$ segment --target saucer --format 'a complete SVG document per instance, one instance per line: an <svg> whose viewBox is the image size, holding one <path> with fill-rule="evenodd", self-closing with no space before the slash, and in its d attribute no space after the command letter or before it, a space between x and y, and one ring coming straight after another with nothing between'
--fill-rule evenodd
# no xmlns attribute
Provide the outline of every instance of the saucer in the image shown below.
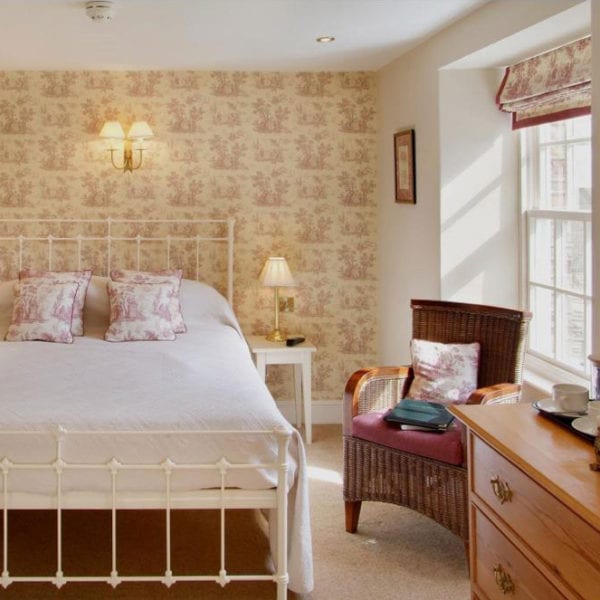
<svg viewBox="0 0 600 600"><path fill-rule="evenodd" d="M546 413L569 417L580 417L586 413L586 411L568 411L566 412L562 410L560 406L556 403L552 397L548 397L539 400L533 403L534 408Z"/></svg>
<svg viewBox="0 0 600 600"><path fill-rule="evenodd" d="M596 437L597 433L597 425L596 420L590 417L585 416L577 418L572 421L571 426L578 431L585 434Z"/></svg>

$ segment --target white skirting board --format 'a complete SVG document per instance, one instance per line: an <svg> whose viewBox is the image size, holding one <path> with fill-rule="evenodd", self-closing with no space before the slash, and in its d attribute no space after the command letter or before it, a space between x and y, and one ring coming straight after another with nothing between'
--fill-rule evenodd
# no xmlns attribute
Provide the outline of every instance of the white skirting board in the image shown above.
<svg viewBox="0 0 600 600"><path fill-rule="evenodd" d="M339 400L318 400L312 402L312 424L342 424L342 402ZM295 423L295 412L294 401L290 400L284 400L282 401L277 401L277 406L285 417L293 424Z"/></svg>

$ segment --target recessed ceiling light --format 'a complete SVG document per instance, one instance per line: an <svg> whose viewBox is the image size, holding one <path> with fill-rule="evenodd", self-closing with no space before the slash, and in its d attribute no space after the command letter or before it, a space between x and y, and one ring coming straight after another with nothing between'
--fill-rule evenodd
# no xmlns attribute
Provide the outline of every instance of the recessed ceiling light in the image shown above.
<svg viewBox="0 0 600 600"><path fill-rule="evenodd" d="M316 38L316 41L319 43L329 43L335 41L335 37L333 36L320 36Z"/></svg>

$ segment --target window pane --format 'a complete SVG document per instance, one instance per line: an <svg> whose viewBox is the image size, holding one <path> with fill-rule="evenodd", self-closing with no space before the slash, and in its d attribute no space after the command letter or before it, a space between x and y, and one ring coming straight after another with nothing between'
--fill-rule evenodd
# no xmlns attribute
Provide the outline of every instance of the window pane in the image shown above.
<svg viewBox="0 0 600 600"><path fill-rule="evenodd" d="M582 116L564 121L567 126L566 134L568 138L587 138L591 137L591 118L588 116Z"/></svg>
<svg viewBox="0 0 600 600"><path fill-rule="evenodd" d="M554 285L554 272L555 268L554 251L554 221L550 219L532 217L530 220L530 252L529 263L530 281L537 283L542 283L548 285Z"/></svg>
<svg viewBox="0 0 600 600"><path fill-rule="evenodd" d="M584 314L585 306L584 301L580 298L564 294L558 294L557 299L557 359L566 364L579 370L584 370L586 365L585 315Z"/></svg>
<svg viewBox="0 0 600 600"><path fill-rule="evenodd" d="M590 300L586 300L586 315L587 319L585 335L586 339L585 357L590 356L592 352L591 343L591 331L592 315L591 311L592 307L592 304ZM585 360L585 371L589 374L591 370L591 366L589 360Z"/></svg>
<svg viewBox="0 0 600 600"><path fill-rule="evenodd" d="M540 148L540 206L547 209L567 209L567 165L566 146L561 144L557 145L553 144Z"/></svg>
<svg viewBox="0 0 600 600"><path fill-rule="evenodd" d="M591 211L591 145L588 141L569 145L569 165L570 165L568 178L569 182L569 207L573 210L580 210Z"/></svg>
<svg viewBox="0 0 600 600"><path fill-rule="evenodd" d="M586 289L585 293L588 297L592 295L592 245L591 222L587 222L585 225L586 239L585 243L586 259ZM591 325L591 319L587 322Z"/></svg>
<svg viewBox="0 0 600 600"><path fill-rule="evenodd" d="M563 121L556 122L545 124L539 126L539 136L540 142L561 141L565 138L566 132L566 123L567 122Z"/></svg>
<svg viewBox="0 0 600 600"><path fill-rule="evenodd" d="M522 137L527 149L527 167L523 172L524 192L528 218L526 245L523 250L527 253L527 287L533 318L530 330L530 349L582 374L589 373L588 356L591 350L592 276L591 207L592 203L591 184L592 175L591 116L584 116L533 127ZM579 214L569 216L565 211ZM536 211L543 211L543 216Z"/></svg>
<svg viewBox="0 0 600 600"><path fill-rule="evenodd" d="M579 293L584 293L585 283L584 250L584 227L585 223L581 221L565 221L557 221L558 233L557 239L558 247L557 286L567 290Z"/></svg>
<svg viewBox="0 0 600 600"><path fill-rule="evenodd" d="M530 348L554 359L554 292L549 290L532 285L530 289L530 309L533 313L533 317L530 326Z"/></svg>
<svg viewBox="0 0 600 600"><path fill-rule="evenodd" d="M591 116L583 116L575 118L544 124L538 126L538 134L540 143L556 142L560 142L574 139L591 138Z"/></svg>

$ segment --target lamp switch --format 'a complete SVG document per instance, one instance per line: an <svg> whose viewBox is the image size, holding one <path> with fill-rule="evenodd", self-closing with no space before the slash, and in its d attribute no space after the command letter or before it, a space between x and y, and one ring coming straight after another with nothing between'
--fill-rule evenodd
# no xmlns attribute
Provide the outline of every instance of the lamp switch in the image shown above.
<svg viewBox="0 0 600 600"><path fill-rule="evenodd" d="M294 296L287 297L279 296L279 308L280 312L294 312Z"/></svg>

